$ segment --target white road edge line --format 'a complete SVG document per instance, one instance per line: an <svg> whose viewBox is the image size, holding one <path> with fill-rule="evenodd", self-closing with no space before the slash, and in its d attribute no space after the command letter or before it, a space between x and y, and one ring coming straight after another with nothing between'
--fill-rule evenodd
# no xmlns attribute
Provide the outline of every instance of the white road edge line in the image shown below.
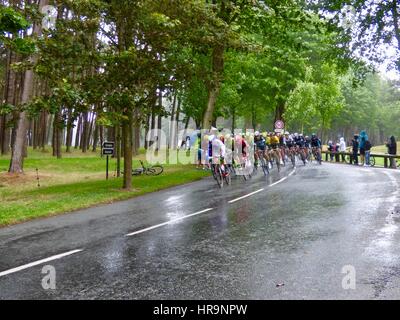
<svg viewBox="0 0 400 320"><path fill-rule="evenodd" d="M268 186L271 187L272 187L280 183L281 183L286 180L296 172L296 169L293 169L293 171L289 173L287 177L285 177L270 185Z"/></svg>
<svg viewBox="0 0 400 320"><path fill-rule="evenodd" d="M175 223L175 222L183 220L193 216L200 215L200 214L208 212L214 209L215 208L210 208L191 214L175 219L159 224L143 229L124 235L128 237L131 236L136 235L141 233L155 229L169 224Z"/></svg>
<svg viewBox="0 0 400 320"><path fill-rule="evenodd" d="M264 188L262 189L260 189L256 191L246 195L233 200L229 201L230 205L232 203L234 203L241 200L249 197L256 194L261 192L265 190Z"/></svg>
<svg viewBox="0 0 400 320"><path fill-rule="evenodd" d="M83 251L83 249L76 249L78 250L74 250L60 254L44 259L40 260L27 264L14 268L1 272L0 273L0 277L1 277L14 273L21 271L25 269L33 267L42 264L46 263L50 261L57 260L70 255Z"/></svg>

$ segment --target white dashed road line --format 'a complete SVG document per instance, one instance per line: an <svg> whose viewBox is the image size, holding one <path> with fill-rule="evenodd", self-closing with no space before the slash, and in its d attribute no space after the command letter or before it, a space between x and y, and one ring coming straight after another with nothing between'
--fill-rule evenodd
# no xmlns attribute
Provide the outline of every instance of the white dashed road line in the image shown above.
<svg viewBox="0 0 400 320"><path fill-rule="evenodd" d="M233 200L229 201L230 205L232 203L234 203L241 200L249 197L256 194L261 192L265 190L264 188L251 193L238 198Z"/></svg>
<svg viewBox="0 0 400 320"><path fill-rule="evenodd" d="M57 260L70 255L83 251L83 249L77 249L79 250L74 250L57 255L44 259L40 260L27 264L14 268L1 272L0 273L0 277L1 277L14 273L39 265L55 260Z"/></svg>
<svg viewBox="0 0 400 320"><path fill-rule="evenodd" d="M125 235L128 236L132 236L138 234L155 229L169 224L175 223L175 222L183 220L193 216L199 215L203 213L208 212L214 209L215 208L209 208L204 210L191 214L175 219L169 221L156 225L143 229L127 234Z"/></svg>
<svg viewBox="0 0 400 320"><path fill-rule="evenodd" d="M254 195L261 192L265 190L264 188L256 191L243 196L233 200L229 201L230 204L244 199ZM296 169L294 169L288 176L283 178L276 182L268 186L271 187L272 187L286 180L287 179L296 172Z"/></svg>

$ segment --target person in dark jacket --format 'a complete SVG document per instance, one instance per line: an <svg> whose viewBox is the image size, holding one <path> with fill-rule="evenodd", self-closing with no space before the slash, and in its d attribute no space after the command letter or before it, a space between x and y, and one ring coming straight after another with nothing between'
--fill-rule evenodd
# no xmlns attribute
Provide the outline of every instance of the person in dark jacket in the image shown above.
<svg viewBox="0 0 400 320"><path fill-rule="evenodd" d="M391 136L386 145L388 149L388 154L392 155L396 155L397 153L397 144L394 136ZM390 161L390 167L396 169L396 160L393 158L391 158Z"/></svg>
<svg viewBox="0 0 400 320"><path fill-rule="evenodd" d="M359 142L359 137L358 135L354 135L354 138L352 140L352 149L353 153L352 158L354 164L357 165L358 165L358 160Z"/></svg>
<svg viewBox="0 0 400 320"><path fill-rule="evenodd" d="M359 139L359 146L361 162L361 165L367 164L365 161L366 151L365 144L366 146L366 141L368 141L368 136L366 132L367 131L363 131L365 130L361 131Z"/></svg>

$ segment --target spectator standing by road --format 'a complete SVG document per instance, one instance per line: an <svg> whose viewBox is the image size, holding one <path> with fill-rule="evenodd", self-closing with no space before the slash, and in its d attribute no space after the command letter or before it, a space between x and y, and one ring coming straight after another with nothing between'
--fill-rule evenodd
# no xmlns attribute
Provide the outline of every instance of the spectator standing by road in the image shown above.
<svg viewBox="0 0 400 320"><path fill-rule="evenodd" d="M342 163L343 162L345 162L345 154L344 154L346 151L346 143L344 138L342 137L340 138L339 147L339 151L341 154Z"/></svg>
<svg viewBox="0 0 400 320"><path fill-rule="evenodd" d="M353 164L358 165L358 160L359 142L359 137L358 135L354 135L354 138L352 140L352 153L353 151L352 162Z"/></svg>
<svg viewBox="0 0 400 320"><path fill-rule="evenodd" d="M340 147L340 143L337 142L335 146L335 160L336 162L340 162L340 157L339 153Z"/></svg>
<svg viewBox="0 0 400 320"><path fill-rule="evenodd" d="M328 141L328 151L330 152L329 157L331 162L333 161L334 157L335 147L332 141L330 141L332 140Z"/></svg>
<svg viewBox="0 0 400 320"><path fill-rule="evenodd" d="M397 144L394 136L391 136L386 145L388 148L388 154L392 155L396 155L397 153ZM396 169L396 160L393 158L391 158L390 161L390 167L394 169Z"/></svg>
<svg viewBox="0 0 400 320"><path fill-rule="evenodd" d="M362 132L361 130L359 141L360 159L361 165L362 165L366 164L365 159L365 155L366 151L365 146L367 139L368 141L368 136L366 132L363 130Z"/></svg>

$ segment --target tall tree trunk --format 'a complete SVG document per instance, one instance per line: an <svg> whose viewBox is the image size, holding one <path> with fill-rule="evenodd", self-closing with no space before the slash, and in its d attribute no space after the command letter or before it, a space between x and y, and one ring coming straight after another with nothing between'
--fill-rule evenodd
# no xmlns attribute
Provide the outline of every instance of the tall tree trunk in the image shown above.
<svg viewBox="0 0 400 320"><path fill-rule="evenodd" d="M61 112L59 109L55 115L53 123L53 156L57 157L59 160L62 156L62 149L61 151L62 145L62 119Z"/></svg>
<svg viewBox="0 0 400 320"><path fill-rule="evenodd" d="M100 137L100 145L101 147L104 141L104 130L103 126L101 126L99 127Z"/></svg>
<svg viewBox="0 0 400 320"><path fill-rule="evenodd" d="M234 107L231 108L232 120L232 124L231 129L232 135L235 131L236 127L236 108Z"/></svg>
<svg viewBox="0 0 400 320"><path fill-rule="evenodd" d="M281 102L276 106L275 113L275 123L277 120L281 120L284 121L283 115L285 110L285 104L282 102Z"/></svg>
<svg viewBox="0 0 400 320"><path fill-rule="evenodd" d="M121 173L121 129L119 125L115 127L115 144L116 148L115 149L117 164L117 177L120 177Z"/></svg>
<svg viewBox="0 0 400 320"><path fill-rule="evenodd" d="M20 113L17 126L15 141L11 158L9 172L12 173L23 173L24 149L26 141L27 121L27 115L25 111ZM21 97L21 104L23 105L29 103L31 97L33 86L34 78L34 74L32 69L27 69L25 73L23 89ZM33 24L33 35L40 36L41 34L41 22ZM39 12L41 12L43 7L48 4L48 0L39 0ZM37 56L33 56L28 60L34 65L37 60Z"/></svg>
<svg viewBox="0 0 400 320"><path fill-rule="evenodd" d="M149 146L148 134L151 126L150 120L151 122L151 115L147 114L146 119L146 124L144 128L145 130L145 141L144 146L145 150L147 150Z"/></svg>
<svg viewBox="0 0 400 320"><path fill-rule="evenodd" d="M67 129L66 144L66 152L69 153L71 152L72 141L73 135L73 125L74 121L73 116L73 110L70 108L68 111Z"/></svg>
<svg viewBox="0 0 400 320"><path fill-rule="evenodd" d="M79 115L75 139L75 149L77 149L80 145L80 141L82 129L82 115Z"/></svg>
<svg viewBox="0 0 400 320"><path fill-rule="evenodd" d="M138 155L140 150L140 134L141 130L140 125L138 122L135 126L134 130L135 144L135 150L134 150L136 155Z"/></svg>
<svg viewBox="0 0 400 320"><path fill-rule="evenodd" d="M215 111L215 107L216 103L220 90L224 67L224 53L225 49L223 45L218 45L213 49L212 56L212 68L213 78L208 86L208 101L206 109L203 118L203 129L210 129L212 124L214 111Z"/></svg>
<svg viewBox="0 0 400 320"><path fill-rule="evenodd" d="M87 149L87 140L88 136L89 126L88 112L85 112L83 116L83 127L82 134L81 138L80 147L83 153L86 153Z"/></svg>
<svg viewBox="0 0 400 320"><path fill-rule="evenodd" d="M173 135L174 139L174 147L172 148L177 149L178 147L178 139L179 125L181 110L181 101L178 97L178 102L176 114L176 121L174 130L175 130Z"/></svg>
<svg viewBox="0 0 400 320"><path fill-rule="evenodd" d="M87 148L88 150L91 142L93 130L95 120L94 113L92 113L91 118L89 123L90 123L88 132L86 144L87 144Z"/></svg>
<svg viewBox="0 0 400 320"><path fill-rule="evenodd" d="M123 144L124 164L123 187L123 188L129 192L132 188L132 114L128 111L125 115L129 118L123 122L122 129Z"/></svg>
<svg viewBox="0 0 400 320"><path fill-rule="evenodd" d="M5 81L4 92L3 96L6 103L14 105L16 101L16 89L17 81L16 83L17 76L15 71L11 69L11 64L16 61L16 56L9 48L7 51L7 59L5 77ZM0 135L1 139L0 146L0 153L4 155L8 154L10 152L11 136L11 132L12 130L9 125L11 118L9 115L2 115L0 121Z"/></svg>
<svg viewBox="0 0 400 320"><path fill-rule="evenodd" d="M171 117L169 129L169 134L168 149L172 149L173 147L174 135L173 137L174 132L175 124L176 102L177 104L177 93L175 93L173 99L171 114Z"/></svg>
<svg viewBox="0 0 400 320"><path fill-rule="evenodd" d="M160 87L160 91L158 99L158 110L159 112L157 124L157 146L156 151L160 150L161 146L161 138L162 120L162 108L163 110L162 101L162 90Z"/></svg>
<svg viewBox="0 0 400 320"><path fill-rule="evenodd" d="M96 120L95 127L95 128L93 136L93 141L92 152L96 152L98 143L99 137L100 126L96 123L98 122Z"/></svg>

